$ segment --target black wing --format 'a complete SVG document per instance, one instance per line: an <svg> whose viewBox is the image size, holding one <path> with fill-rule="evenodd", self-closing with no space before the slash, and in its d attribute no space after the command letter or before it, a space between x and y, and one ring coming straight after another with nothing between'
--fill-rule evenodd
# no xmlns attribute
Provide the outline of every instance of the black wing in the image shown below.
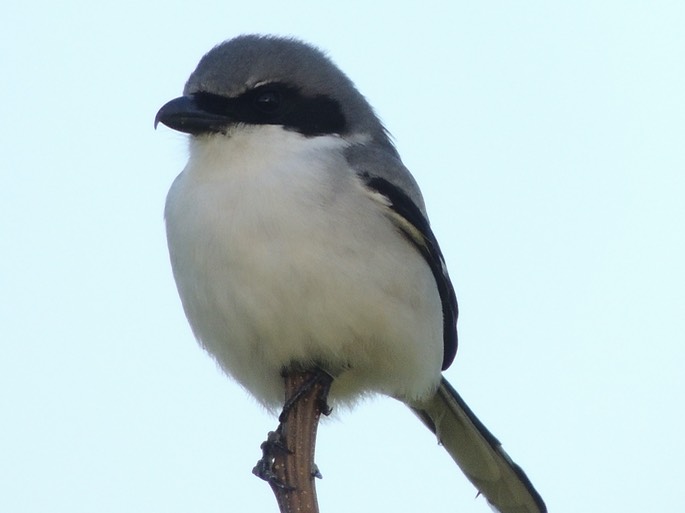
<svg viewBox="0 0 685 513"><path fill-rule="evenodd" d="M458 314L458 307L455 293L446 268L445 262L437 241L431 229L427 219L412 199L399 188L386 179L365 173L359 173L360 177L366 186L384 197L387 201L388 206L392 211L394 220L398 228L417 249L426 261L430 268L435 279L442 305L443 317L444 351L442 370L448 369L457 353L457 332L456 325Z"/></svg>

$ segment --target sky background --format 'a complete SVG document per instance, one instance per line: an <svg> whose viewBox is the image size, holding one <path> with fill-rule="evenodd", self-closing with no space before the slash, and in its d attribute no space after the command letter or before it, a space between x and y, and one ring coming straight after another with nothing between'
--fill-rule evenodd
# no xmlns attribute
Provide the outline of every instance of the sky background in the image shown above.
<svg viewBox="0 0 685 513"><path fill-rule="evenodd" d="M185 136L152 124L157 108L178 94L202 54L221 41L248 32L294 35L324 48L367 97L394 136L403 160L420 184L460 300L460 349L447 377L527 473L554 513L683 511L685 287L685 4L679 1L475 2L208 2L9 2L0 20L0 426L0 511L10 513L278 512L270 488L251 474L263 438L277 424L197 347L183 314L168 263L162 214L166 191L186 160ZM325 479L317 483L322 513L388 511L478 513L490 510L427 430L400 403L380 397L321 426L316 459Z"/></svg>

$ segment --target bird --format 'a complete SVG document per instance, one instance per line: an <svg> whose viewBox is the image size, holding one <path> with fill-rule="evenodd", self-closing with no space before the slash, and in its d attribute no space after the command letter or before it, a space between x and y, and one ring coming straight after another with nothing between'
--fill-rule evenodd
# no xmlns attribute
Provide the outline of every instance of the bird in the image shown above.
<svg viewBox="0 0 685 513"><path fill-rule="evenodd" d="M546 505L524 472L507 454L496 437L482 424L442 373L454 360L457 349L457 301L441 249L432 230L419 186L403 163L387 129L348 76L322 50L297 38L245 33L217 45L203 56L185 84L183 95L161 106L154 121L189 136L187 164L171 185L165 204L166 233L172 270L184 311L197 341L233 379L272 412L283 406L283 372L289 368L319 369L332 377L328 400L333 407L351 405L368 396L385 395L403 402L431 429L459 467L495 510L505 513L545 513Z"/></svg>

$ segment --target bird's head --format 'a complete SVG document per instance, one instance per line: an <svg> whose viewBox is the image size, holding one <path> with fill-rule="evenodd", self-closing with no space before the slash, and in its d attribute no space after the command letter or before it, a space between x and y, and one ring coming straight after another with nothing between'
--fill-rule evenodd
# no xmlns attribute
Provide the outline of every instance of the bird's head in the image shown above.
<svg viewBox="0 0 685 513"><path fill-rule="evenodd" d="M161 123L173 129L196 136L227 134L241 126L260 125L276 125L309 137L332 135L348 138L366 139L383 145L391 145L386 132L373 110L348 77L320 50L293 38L253 35L243 35L216 46L203 57L185 85L184 95L165 104L156 115L155 124Z"/></svg>

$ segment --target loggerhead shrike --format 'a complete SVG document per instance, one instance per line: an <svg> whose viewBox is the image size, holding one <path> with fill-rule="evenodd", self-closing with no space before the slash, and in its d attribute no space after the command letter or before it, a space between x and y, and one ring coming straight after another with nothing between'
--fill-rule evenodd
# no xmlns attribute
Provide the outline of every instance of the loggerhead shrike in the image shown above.
<svg viewBox="0 0 685 513"><path fill-rule="evenodd" d="M294 39L246 34L216 46L203 57L185 85L184 95L163 105L154 121L189 135L189 161L168 192L165 213L170 260L182 303L196 338L228 374L271 410L283 406L283 371L291 367L320 369L334 377L329 396L332 405L349 403L367 394L382 393L405 403L429 426L468 478L496 509L504 513L546 513L545 504L526 476L440 373L451 364L457 349L457 302L438 243L430 227L420 189L402 162L381 121L347 76L318 49Z"/></svg>

